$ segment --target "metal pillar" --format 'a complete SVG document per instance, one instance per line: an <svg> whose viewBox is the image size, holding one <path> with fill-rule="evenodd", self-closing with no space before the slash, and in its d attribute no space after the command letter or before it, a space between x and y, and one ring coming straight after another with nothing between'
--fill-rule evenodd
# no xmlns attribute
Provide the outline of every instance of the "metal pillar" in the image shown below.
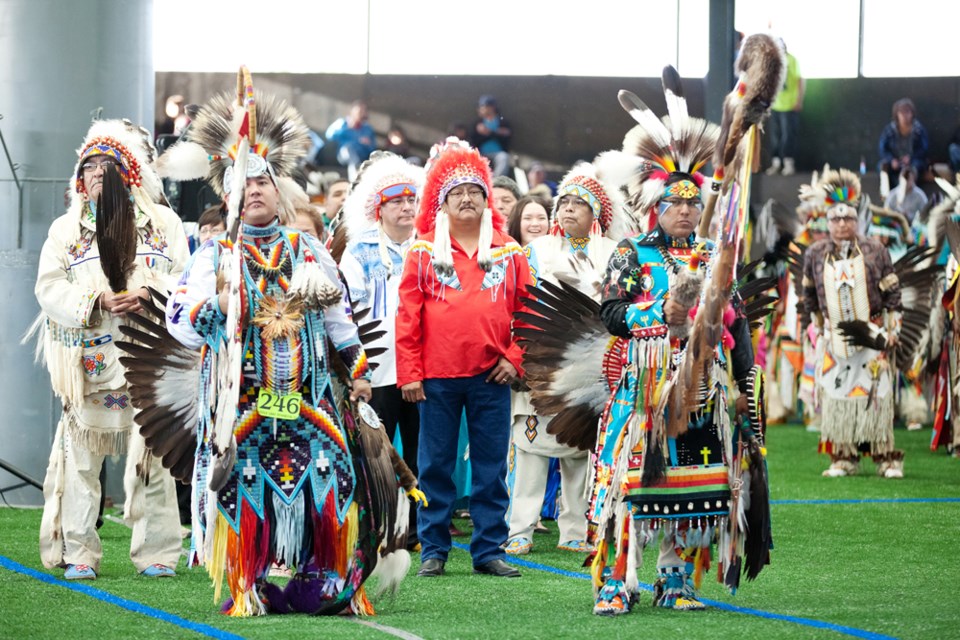
<svg viewBox="0 0 960 640"><path fill-rule="evenodd" d="M153 0L0 0L0 60L0 130L6 154L0 152L0 229L0 307L0 351L5 355L0 387L0 406L5 410L0 425L0 459L33 478L43 478L60 408L51 392L47 372L33 361L33 345L21 346L18 341L40 309L33 294L39 252L51 222L65 211L63 194L68 185L78 149L95 113L105 118L126 118L152 129L154 119ZM43 504L39 490L29 486L3 492L9 504L34 505ZM108 494L118 497L122 491L119 473L111 473ZM9 486L15 479L8 471L0 470L0 487Z"/></svg>

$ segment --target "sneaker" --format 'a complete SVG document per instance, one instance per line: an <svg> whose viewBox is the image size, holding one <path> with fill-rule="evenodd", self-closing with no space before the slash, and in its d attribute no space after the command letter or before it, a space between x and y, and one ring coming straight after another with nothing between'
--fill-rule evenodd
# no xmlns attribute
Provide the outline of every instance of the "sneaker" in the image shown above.
<svg viewBox="0 0 960 640"><path fill-rule="evenodd" d="M156 563L149 566L139 574L142 576L154 578L171 577L177 576L174 570L168 566L160 563Z"/></svg>
<svg viewBox="0 0 960 640"><path fill-rule="evenodd" d="M781 159L778 157L773 157L772 160L772 164L765 172L766 175L770 176L779 174L781 169Z"/></svg>
<svg viewBox="0 0 960 640"><path fill-rule="evenodd" d="M794 158L784 158L783 163L782 176L790 176L796 173Z"/></svg>
<svg viewBox="0 0 960 640"><path fill-rule="evenodd" d="M923 424L919 422L911 422L907 424L907 431L917 431L922 430Z"/></svg>
<svg viewBox="0 0 960 640"><path fill-rule="evenodd" d="M93 580L97 578L96 572L89 565L83 564L68 564L64 573L64 579L69 580Z"/></svg>
<svg viewBox="0 0 960 640"><path fill-rule="evenodd" d="M532 541L528 538L520 536L516 536L508 540L508 541L504 549L507 554L512 555L524 555L530 553L532 546Z"/></svg>
<svg viewBox="0 0 960 640"><path fill-rule="evenodd" d="M589 553L593 551L593 548L584 540L571 540L558 544L557 548L561 550L570 551L580 553Z"/></svg>

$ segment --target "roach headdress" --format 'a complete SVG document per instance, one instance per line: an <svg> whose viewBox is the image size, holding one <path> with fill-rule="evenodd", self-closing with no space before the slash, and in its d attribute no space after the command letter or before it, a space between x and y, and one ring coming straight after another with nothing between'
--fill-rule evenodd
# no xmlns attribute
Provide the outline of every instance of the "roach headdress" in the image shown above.
<svg viewBox="0 0 960 640"><path fill-rule="evenodd" d="M625 135L622 152L642 158L641 166L625 184L627 191L627 204L638 218L646 218L645 230L655 227L657 216L655 206L663 197L665 187L672 174L683 173L693 178L698 189L702 189L706 178L701 171L715 152L719 130L717 126L702 119L689 116L678 72L671 66L666 66L663 71L662 82L668 115L661 119L635 95L628 91L621 91L618 95L621 105L639 123Z"/></svg>
<svg viewBox="0 0 960 640"><path fill-rule="evenodd" d="M201 108L183 138L157 160L158 170L163 177L179 180L206 178L221 198L230 193L234 184L244 184L234 179L235 165L243 164L238 156L242 139L248 140L249 149L245 156L245 178L269 174L280 192L280 222L286 224L293 220L295 203L305 200L305 195L290 176L309 147L308 129L298 111L281 98L254 90L249 72L242 68L238 78L238 90L234 93L226 92L213 98Z"/></svg>

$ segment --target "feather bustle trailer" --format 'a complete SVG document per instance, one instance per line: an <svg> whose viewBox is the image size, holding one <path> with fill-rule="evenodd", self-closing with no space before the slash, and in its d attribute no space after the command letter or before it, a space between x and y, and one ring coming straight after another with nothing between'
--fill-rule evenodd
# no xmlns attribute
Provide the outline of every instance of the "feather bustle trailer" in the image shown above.
<svg viewBox="0 0 960 640"><path fill-rule="evenodd" d="M200 353L179 344L166 329L165 316L166 296L150 288L151 298L141 301L142 313L128 312L127 317L132 325L121 325L120 329L126 340L116 340L117 347L129 355L119 358L124 368L132 405L139 411L134 419L151 453L159 458L175 479L188 484L192 477L200 410L195 396L184 391L200 386Z"/></svg>
<svg viewBox="0 0 960 640"><path fill-rule="evenodd" d="M610 336L599 317L600 305L573 285L562 281L558 285L543 279L537 287L528 286L527 310L515 313L518 324L515 333L524 346L525 381L530 388L531 400L539 415L554 416L547 429L560 443L587 451L592 451L596 440L596 425L612 389L606 375L609 343L621 340ZM619 378L620 371L610 371L609 377Z"/></svg>

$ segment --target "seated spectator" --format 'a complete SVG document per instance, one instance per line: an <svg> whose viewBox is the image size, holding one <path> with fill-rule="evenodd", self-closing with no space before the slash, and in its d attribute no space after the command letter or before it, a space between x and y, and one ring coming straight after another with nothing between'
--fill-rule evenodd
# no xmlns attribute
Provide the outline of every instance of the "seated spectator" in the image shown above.
<svg viewBox="0 0 960 640"><path fill-rule="evenodd" d="M509 149L512 131L507 120L500 114L496 100L493 96L484 95L480 97L477 110L478 116L469 140L471 145L479 150L481 154L491 161L494 177L507 175L510 167Z"/></svg>
<svg viewBox="0 0 960 640"><path fill-rule="evenodd" d="M958 127L953 134L948 145L949 164L953 172L960 172L960 127Z"/></svg>
<svg viewBox="0 0 960 640"><path fill-rule="evenodd" d="M926 170L929 145L927 131L916 117L916 107L910 98L902 98L894 103L892 109L892 121L886 125L881 134L878 147L880 159L879 170L886 173L889 179L889 186L892 190L898 183L900 171L905 165L913 165L917 176L922 176Z"/></svg>
<svg viewBox="0 0 960 640"><path fill-rule="evenodd" d="M521 196L520 188L515 181L506 176L497 176L493 182L493 202L498 211L505 217L509 219L517 202Z"/></svg>
<svg viewBox="0 0 960 640"><path fill-rule="evenodd" d="M927 204L927 196L921 189L916 186L917 178L916 168L909 164L902 167L900 174L900 179L896 188L891 190L884 203L885 208L903 214L909 223L912 223L917 214Z"/></svg>
<svg viewBox="0 0 960 640"><path fill-rule="evenodd" d="M527 195L517 201L513 209L513 213L508 219L507 233L522 246L526 246L531 241L548 233L550 225L550 219L549 212L552 206L549 202L535 196Z"/></svg>
<svg viewBox="0 0 960 640"><path fill-rule="evenodd" d="M367 159L376 148L375 132L367 120L368 116L367 106L365 102L358 100L353 103L347 116L339 118L330 125L326 132L326 137L328 141L336 142L338 146L337 159L340 164L347 167L349 176L351 180L355 177L357 169L362 162Z"/></svg>

